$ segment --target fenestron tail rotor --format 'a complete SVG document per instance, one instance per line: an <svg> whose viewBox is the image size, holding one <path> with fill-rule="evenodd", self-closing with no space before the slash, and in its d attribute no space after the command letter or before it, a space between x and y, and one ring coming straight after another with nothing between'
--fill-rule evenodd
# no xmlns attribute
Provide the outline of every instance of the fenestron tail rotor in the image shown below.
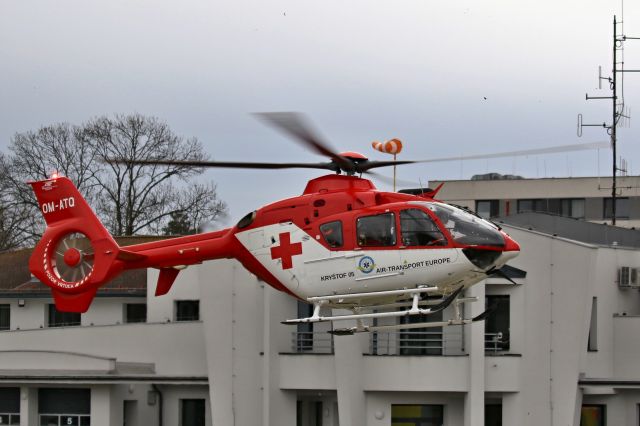
<svg viewBox="0 0 640 426"><path fill-rule="evenodd" d="M94 269L94 248L86 235L80 232L72 232L62 236L53 247L45 252L45 262L50 262L50 268L59 280L69 284L73 287L79 287L87 281Z"/></svg>

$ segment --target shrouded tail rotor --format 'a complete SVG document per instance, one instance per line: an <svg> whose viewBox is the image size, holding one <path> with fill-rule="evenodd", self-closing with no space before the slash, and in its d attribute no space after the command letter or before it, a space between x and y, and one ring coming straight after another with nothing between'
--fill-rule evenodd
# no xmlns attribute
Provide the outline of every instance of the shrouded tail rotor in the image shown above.
<svg viewBox="0 0 640 426"><path fill-rule="evenodd" d="M62 236L53 247L51 250L45 250L45 262L49 263L50 270L54 273L57 278L75 287L80 286L89 279L94 269L94 263L95 249L86 235L80 232L71 232Z"/></svg>

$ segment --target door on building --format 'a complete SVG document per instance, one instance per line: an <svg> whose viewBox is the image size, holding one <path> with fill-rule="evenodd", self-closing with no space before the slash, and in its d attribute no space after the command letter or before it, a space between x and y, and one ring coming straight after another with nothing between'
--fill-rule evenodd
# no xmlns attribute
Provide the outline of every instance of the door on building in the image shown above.
<svg viewBox="0 0 640 426"><path fill-rule="evenodd" d="M323 401L303 400L298 400L296 408L296 426L323 426Z"/></svg>
<svg viewBox="0 0 640 426"><path fill-rule="evenodd" d="M38 391L39 426L59 426L63 425L74 426L88 426L91 424L90 415L90 402L91 396L90 389L76 388L40 388Z"/></svg>
<svg viewBox="0 0 640 426"><path fill-rule="evenodd" d="M485 426L502 426L502 404L485 404Z"/></svg>
<svg viewBox="0 0 640 426"><path fill-rule="evenodd" d="M487 351L508 351L510 348L510 300L509 295L486 295L486 308L495 308L494 312L485 319L485 343Z"/></svg>
<svg viewBox="0 0 640 426"><path fill-rule="evenodd" d="M442 426L444 423L444 405L415 405L393 404L391 412L391 426Z"/></svg>
<svg viewBox="0 0 640 426"><path fill-rule="evenodd" d="M205 426L205 399L181 399L180 402L181 421L180 426Z"/></svg>
<svg viewBox="0 0 640 426"><path fill-rule="evenodd" d="M125 400L123 407L123 426L138 426L137 419L137 401L133 400Z"/></svg>

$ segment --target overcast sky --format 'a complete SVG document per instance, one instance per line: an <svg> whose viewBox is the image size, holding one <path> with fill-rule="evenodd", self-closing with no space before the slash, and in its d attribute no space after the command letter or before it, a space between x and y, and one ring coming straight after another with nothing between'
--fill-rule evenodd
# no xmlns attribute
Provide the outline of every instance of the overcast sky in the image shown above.
<svg viewBox="0 0 640 426"><path fill-rule="evenodd" d="M610 101L584 101L585 92L606 97L610 92L597 90L598 64L610 76L613 14L621 15L621 2L588 0L490 1L467 0L434 2L427 0L364 1L250 0L216 1L70 0L44 1L3 0L0 4L0 146L4 151L13 134L60 122L80 123L98 115L137 112L158 117L168 122L177 134L200 139L214 159L257 161L323 161L251 117L248 113L264 111L300 111L306 113L337 150L357 150L375 159L388 159L370 148L370 141L398 137L406 146L399 159L421 159L525 149L609 139L603 129L585 129L582 139L576 136L576 115L583 112L585 122L611 122ZM611 153L606 149L599 152L407 166L398 171L403 180L458 179L485 172L515 173L528 177L611 174ZM231 223L250 210L280 198L301 194L307 180L322 173L308 170L264 171L214 170L206 175L218 183L220 196L230 204ZM619 130L619 152L630 161L632 173L640 173L640 133L632 115L632 127ZM625 99L632 112L640 110L640 74L625 74ZM640 2L625 3L625 34L640 37ZM625 43L626 68L640 70L640 39ZM379 188L390 189L380 181Z"/></svg>

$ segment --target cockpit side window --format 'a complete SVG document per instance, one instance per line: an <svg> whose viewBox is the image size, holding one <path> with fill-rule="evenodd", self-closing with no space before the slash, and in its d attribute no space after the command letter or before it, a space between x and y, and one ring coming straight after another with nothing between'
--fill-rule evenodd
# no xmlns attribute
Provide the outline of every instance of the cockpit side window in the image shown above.
<svg viewBox="0 0 640 426"><path fill-rule="evenodd" d="M402 239L403 246L442 246L447 244L447 240L427 213L418 209L409 209L400 211L400 224Z"/></svg>
<svg viewBox="0 0 640 426"><path fill-rule="evenodd" d="M504 238L496 226L481 218L473 215L460 209L446 204L433 202L435 203L426 203L427 206L438 218L451 235L454 241L461 244L470 245L481 245L502 247L505 243Z"/></svg>
<svg viewBox="0 0 640 426"><path fill-rule="evenodd" d="M383 246L394 246L396 243L395 216L392 212L377 215L361 217L357 219L357 231L358 245L362 247Z"/></svg>
<svg viewBox="0 0 640 426"><path fill-rule="evenodd" d="M343 240L342 221L333 221L320 225L320 231L324 239L331 248L343 247Z"/></svg>

